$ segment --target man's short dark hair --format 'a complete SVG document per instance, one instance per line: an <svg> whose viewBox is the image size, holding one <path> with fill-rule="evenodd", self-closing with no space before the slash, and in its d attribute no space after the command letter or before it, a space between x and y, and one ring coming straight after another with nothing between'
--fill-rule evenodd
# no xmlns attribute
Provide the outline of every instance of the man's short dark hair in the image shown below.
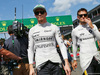
<svg viewBox="0 0 100 75"><path fill-rule="evenodd" d="M14 26L10 25L8 27L8 32L9 34L13 34L13 27Z"/></svg>
<svg viewBox="0 0 100 75"><path fill-rule="evenodd" d="M77 12L77 16L79 12L82 11L86 11L88 14L87 9L83 8L79 9Z"/></svg>

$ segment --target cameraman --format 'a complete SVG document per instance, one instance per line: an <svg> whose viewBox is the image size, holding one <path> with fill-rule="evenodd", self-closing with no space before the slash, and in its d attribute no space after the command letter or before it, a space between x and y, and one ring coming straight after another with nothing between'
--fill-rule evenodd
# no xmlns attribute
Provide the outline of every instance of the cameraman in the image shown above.
<svg viewBox="0 0 100 75"><path fill-rule="evenodd" d="M16 55L22 58L22 60L20 61L12 60L9 62L10 64L11 69L12 67L13 75L28 75L29 73L29 66L27 57L27 53L28 43L27 39L24 35L20 37L16 36L15 35L13 32L13 26L11 25L9 26L8 27L8 33L10 36L11 37L7 39L4 44L4 49L6 49L10 51Z"/></svg>

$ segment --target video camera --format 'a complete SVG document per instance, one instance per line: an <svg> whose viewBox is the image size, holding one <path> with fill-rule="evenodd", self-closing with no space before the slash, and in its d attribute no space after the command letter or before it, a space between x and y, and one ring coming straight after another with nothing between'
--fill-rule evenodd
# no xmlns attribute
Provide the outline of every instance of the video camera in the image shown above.
<svg viewBox="0 0 100 75"><path fill-rule="evenodd" d="M22 37L23 35L27 36L29 31L29 29L25 26L23 26L25 25L17 21L13 21L13 28L12 26L14 34L14 35L18 37Z"/></svg>

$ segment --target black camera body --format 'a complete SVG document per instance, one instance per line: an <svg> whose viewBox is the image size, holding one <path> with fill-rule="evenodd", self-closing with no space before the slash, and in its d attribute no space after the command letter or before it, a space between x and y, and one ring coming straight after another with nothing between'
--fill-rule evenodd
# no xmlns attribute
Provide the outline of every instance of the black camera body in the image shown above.
<svg viewBox="0 0 100 75"><path fill-rule="evenodd" d="M16 60L12 60L8 62L9 69L8 67L9 71L12 71L13 68L17 68L18 66L18 64Z"/></svg>
<svg viewBox="0 0 100 75"><path fill-rule="evenodd" d="M23 26L25 25L17 21L13 21L13 29L14 35L18 37L22 37L24 34L25 36L28 35L29 29L25 26Z"/></svg>

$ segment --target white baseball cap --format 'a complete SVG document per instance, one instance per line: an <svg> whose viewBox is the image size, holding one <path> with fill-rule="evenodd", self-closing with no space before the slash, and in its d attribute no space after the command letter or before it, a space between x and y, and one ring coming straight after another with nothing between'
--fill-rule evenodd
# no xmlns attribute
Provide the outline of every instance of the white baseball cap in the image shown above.
<svg viewBox="0 0 100 75"><path fill-rule="evenodd" d="M34 13L36 10L37 9L44 9L46 12L45 6L41 4L39 4L35 6L33 10Z"/></svg>

